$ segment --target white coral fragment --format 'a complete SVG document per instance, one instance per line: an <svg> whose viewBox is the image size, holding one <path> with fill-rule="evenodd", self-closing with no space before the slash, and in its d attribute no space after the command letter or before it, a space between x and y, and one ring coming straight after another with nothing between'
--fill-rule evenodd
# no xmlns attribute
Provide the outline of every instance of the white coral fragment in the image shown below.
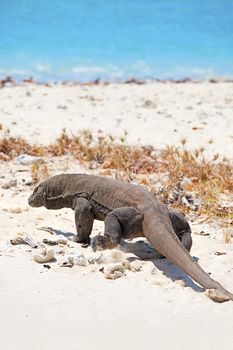
<svg viewBox="0 0 233 350"><path fill-rule="evenodd" d="M82 266L86 267L88 264L88 260L82 255L74 255L73 260L73 264L75 265Z"/></svg>
<svg viewBox="0 0 233 350"><path fill-rule="evenodd" d="M104 268L104 272L106 280L107 279L116 279L123 276L125 271L125 269L122 263L113 263L111 264L110 264Z"/></svg>
<svg viewBox="0 0 233 350"><path fill-rule="evenodd" d="M137 272L141 271L142 267L142 263L138 260L136 260L130 263L130 268L132 272Z"/></svg>
<svg viewBox="0 0 233 350"><path fill-rule="evenodd" d="M55 253L53 249L45 249L39 254L35 254L33 257L34 261L38 263L46 263L51 261L55 259Z"/></svg>

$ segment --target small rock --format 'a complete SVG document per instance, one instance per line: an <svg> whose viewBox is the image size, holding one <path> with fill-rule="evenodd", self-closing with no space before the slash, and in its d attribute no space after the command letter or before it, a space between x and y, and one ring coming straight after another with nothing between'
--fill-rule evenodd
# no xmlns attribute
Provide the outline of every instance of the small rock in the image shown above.
<svg viewBox="0 0 233 350"><path fill-rule="evenodd" d="M17 180L15 179L13 179L11 180L2 186L3 189L8 189L12 187L16 187L17 185Z"/></svg>
<svg viewBox="0 0 233 350"><path fill-rule="evenodd" d="M57 236L50 238L52 239L43 239L43 243L50 245L64 244L62 245L64 245L68 243L68 239L63 235L55 235Z"/></svg>
<svg viewBox="0 0 233 350"><path fill-rule="evenodd" d="M99 162L95 160L93 161L91 161L89 165L89 169L97 169L99 166Z"/></svg>
<svg viewBox="0 0 233 350"><path fill-rule="evenodd" d="M62 262L60 266L63 267L73 267L73 260L66 256L67 257L64 257Z"/></svg>
<svg viewBox="0 0 233 350"><path fill-rule="evenodd" d="M185 196L184 195L181 199L181 203L188 208L190 207L190 203L189 202Z"/></svg>
<svg viewBox="0 0 233 350"><path fill-rule="evenodd" d="M202 230L202 231L197 232L199 231L192 232L194 233L192 234L203 236L210 236L210 233L206 232Z"/></svg>
<svg viewBox="0 0 233 350"><path fill-rule="evenodd" d="M202 199L198 198L193 198L192 202L193 206L198 207L202 205L203 203Z"/></svg>
<svg viewBox="0 0 233 350"><path fill-rule="evenodd" d="M47 264L44 264L43 267L49 269L51 268L51 266Z"/></svg>
<svg viewBox="0 0 233 350"><path fill-rule="evenodd" d="M32 179L26 179L24 183L26 186L31 186L32 184Z"/></svg>
<svg viewBox="0 0 233 350"><path fill-rule="evenodd" d="M88 258L88 263L91 265L95 264L95 259L91 257L92 258Z"/></svg>
<svg viewBox="0 0 233 350"><path fill-rule="evenodd" d="M192 184L192 180L189 178L185 177L181 180L180 185L183 187L185 187Z"/></svg>
<svg viewBox="0 0 233 350"><path fill-rule="evenodd" d="M224 255L228 254L226 252L222 252L216 251L218 252L213 253L218 256Z"/></svg>
<svg viewBox="0 0 233 350"><path fill-rule="evenodd" d="M18 156L14 159L20 164L25 165L30 165L36 161L41 160L43 159L41 157L33 156L26 154L22 154Z"/></svg>

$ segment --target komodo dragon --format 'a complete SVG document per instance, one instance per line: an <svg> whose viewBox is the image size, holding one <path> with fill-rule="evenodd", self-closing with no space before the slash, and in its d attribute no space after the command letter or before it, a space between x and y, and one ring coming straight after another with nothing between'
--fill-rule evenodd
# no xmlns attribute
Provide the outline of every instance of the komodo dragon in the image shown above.
<svg viewBox="0 0 233 350"><path fill-rule="evenodd" d="M158 252L184 271L194 280L206 289L213 289L222 293L231 300L233 300L233 294L224 289L220 284L213 279L202 269L198 263L194 262L188 251L191 248L190 231L188 223L187 226L187 233L183 233L184 238L183 245L174 230L182 232L182 223L180 228L180 220L176 221L177 215L169 214L169 209L152 194L141 186L118 181L108 178L99 176L82 174L62 174L54 176L38 185L34 190L28 201L30 206L37 207L44 206L49 209L60 209L66 207L74 209L75 213L75 220L77 231L76 241L80 242L84 241L88 241L92 228L94 219L100 220L104 220L105 224L104 236L97 235L93 240L93 244L94 248L101 246L110 248L116 246L119 242L121 238L144 236L153 246ZM184 245L189 249L187 250Z"/></svg>

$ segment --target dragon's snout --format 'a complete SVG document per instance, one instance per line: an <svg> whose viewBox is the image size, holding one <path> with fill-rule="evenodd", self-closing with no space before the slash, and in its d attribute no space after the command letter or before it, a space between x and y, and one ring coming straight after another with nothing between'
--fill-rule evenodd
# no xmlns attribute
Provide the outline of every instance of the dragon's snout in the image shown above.
<svg viewBox="0 0 233 350"><path fill-rule="evenodd" d="M33 194L29 196L28 200L28 204L33 207L34 205Z"/></svg>
<svg viewBox="0 0 233 350"><path fill-rule="evenodd" d="M43 205L41 202L42 201L38 199L40 198L33 193L28 199L28 204L33 207L39 207Z"/></svg>
<svg viewBox="0 0 233 350"><path fill-rule="evenodd" d="M29 197L28 200L28 204L33 207L39 207L44 205L44 195L43 190L40 186L36 188L35 188L33 192Z"/></svg>

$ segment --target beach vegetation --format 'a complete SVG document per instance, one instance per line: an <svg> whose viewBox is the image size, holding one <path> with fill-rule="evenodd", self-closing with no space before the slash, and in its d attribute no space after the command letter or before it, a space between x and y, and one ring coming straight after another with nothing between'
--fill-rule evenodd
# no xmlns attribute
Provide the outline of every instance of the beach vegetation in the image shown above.
<svg viewBox="0 0 233 350"><path fill-rule="evenodd" d="M126 133L120 137L114 137L100 131L94 134L88 130L84 130L75 135L63 129L56 141L46 146L31 144L21 137L13 137L10 132L2 127L0 141L0 160L8 161L23 153L35 156L48 156L56 157L69 156L78 161L88 169L94 169L103 175L109 175L121 180L135 182L147 187L164 202L174 207L180 208L187 213L193 212L204 215L218 217L232 224L233 206L226 204L232 202L233 184L233 165L230 161L215 154L211 157L205 157L205 151L203 147L193 150L188 149L187 140L183 138L177 147L169 146L159 150L150 145L128 145ZM48 175L48 168L44 160L33 164L31 171L33 183ZM221 201L222 196L228 200Z"/></svg>

